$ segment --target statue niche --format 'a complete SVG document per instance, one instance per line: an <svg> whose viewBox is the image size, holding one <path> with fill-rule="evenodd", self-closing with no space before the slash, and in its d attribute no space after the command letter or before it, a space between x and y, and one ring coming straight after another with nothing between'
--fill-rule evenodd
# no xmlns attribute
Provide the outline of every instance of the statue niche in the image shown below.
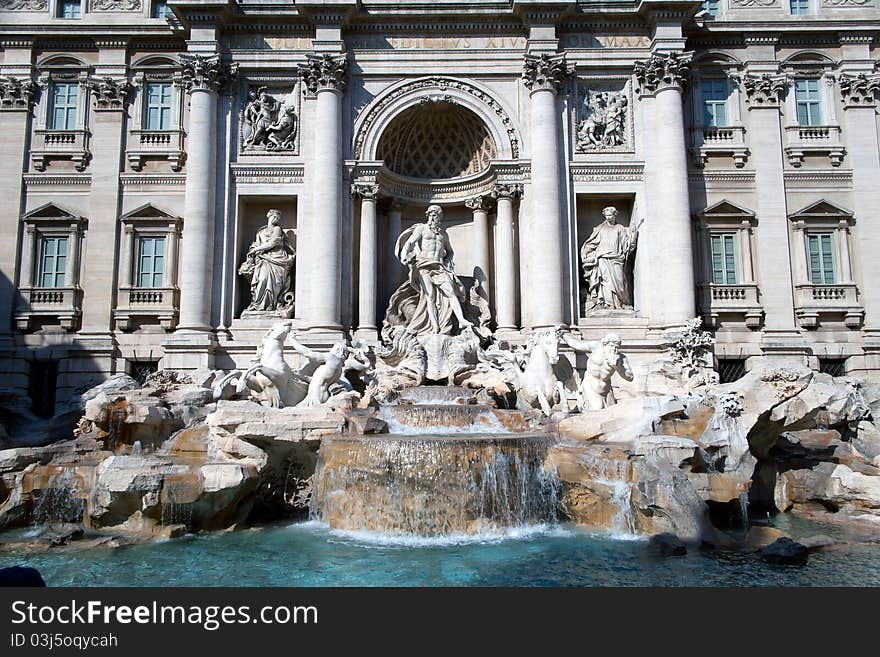
<svg viewBox="0 0 880 657"><path fill-rule="evenodd" d="M254 241L248 248L245 259L239 269L239 274L249 279L251 300L242 316L264 315L277 316L288 318L293 316L294 308L294 288L295 230L284 230L280 225L281 213L276 209L270 209L267 213L267 225L257 231Z"/></svg>
<svg viewBox="0 0 880 657"><path fill-rule="evenodd" d="M277 151L291 152L296 150L296 140L298 128L298 118L295 105L298 97L294 92L287 93L279 100L278 96L270 94L265 86L248 91L248 99L242 111L242 152Z"/></svg>
<svg viewBox="0 0 880 657"><path fill-rule="evenodd" d="M586 284L585 314L590 314L599 311L633 310L633 300L630 280L629 261L636 248L639 227L641 222L635 227L621 225L617 221L620 212L613 206L607 206L602 211L604 221L593 229L590 236L582 245L580 251L583 274Z"/></svg>

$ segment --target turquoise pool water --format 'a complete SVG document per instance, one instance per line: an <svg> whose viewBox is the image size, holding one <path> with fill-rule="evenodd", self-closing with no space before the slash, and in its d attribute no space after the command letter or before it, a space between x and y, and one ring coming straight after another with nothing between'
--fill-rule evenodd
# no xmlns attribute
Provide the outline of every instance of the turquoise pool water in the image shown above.
<svg viewBox="0 0 880 657"><path fill-rule="evenodd" d="M60 550L38 553L0 552L0 566L29 565L38 568L50 586L775 586L880 586L880 545L852 545L845 549L813 554L806 566L781 566L766 564L754 555L693 551L683 558L655 559L646 554L646 541L594 533L563 526L514 530L501 537L454 538L437 541L332 531L320 523L312 522L226 533L186 537L160 543L111 549Z"/></svg>

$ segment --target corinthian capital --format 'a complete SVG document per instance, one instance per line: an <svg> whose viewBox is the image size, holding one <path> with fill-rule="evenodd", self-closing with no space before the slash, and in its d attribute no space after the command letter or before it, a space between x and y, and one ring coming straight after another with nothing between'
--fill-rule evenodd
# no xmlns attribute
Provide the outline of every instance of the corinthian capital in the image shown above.
<svg viewBox="0 0 880 657"><path fill-rule="evenodd" d="M32 80L28 79L21 79L11 76L6 77L0 77L0 109L5 110L29 110L33 103L36 86Z"/></svg>
<svg viewBox="0 0 880 657"><path fill-rule="evenodd" d="M541 90L549 90L557 92L561 89L569 73L564 53L543 53L539 55L525 54L524 59L522 78L526 87L532 91Z"/></svg>
<svg viewBox="0 0 880 657"><path fill-rule="evenodd" d="M468 198L465 202L465 206L472 211L488 211L494 203L494 199L489 193Z"/></svg>
<svg viewBox="0 0 880 657"><path fill-rule="evenodd" d="M237 76L238 64L222 64L219 55L182 54L178 57L183 68L182 77L183 85L187 91L200 90L218 91L223 84Z"/></svg>
<svg viewBox="0 0 880 657"><path fill-rule="evenodd" d="M746 95L746 103L750 108L765 107L778 107L784 94L787 82L786 76L780 74L776 75L766 73L761 75L746 75L742 80L742 86Z"/></svg>
<svg viewBox="0 0 880 657"><path fill-rule="evenodd" d="M666 54L655 53L647 60L634 62L634 74L638 82L640 95L652 95L664 89L674 88L680 91L686 87L690 72L689 65L694 54L690 52L674 53Z"/></svg>
<svg viewBox="0 0 880 657"><path fill-rule="evenodd" d="M109 77L102 78L91 78L87 81L87 85L93 96L94 100L94 107L96 111L123 110L129 97L132 86L126 79L116 79Z"/></svg>
<svg viewBox="0 0 880 657"><path fill-rule="evenodd" d="M334 90L343 91L346 83L347 65L346 55L333 55L326 53L322 54L308 54L306 62L298 65L307 88L312 94L322 90Z"/></svg>
<svg viewBox="0 0 880 657"><path fill-rule="evenodd" d="M368 183L355 183L351 185L351 195L356 198L360 198L362 200L376 201L379 195L379 185Z"/></svg>
<svg viewBox="0 0 880 657"><path fill-rule="evenodd" d="M845 105L850 106L873 107L876 101L876 96L880 88L880 74L870 74L860 73L856 75L841 74L839 78L839 83L841 92Z"/></svg>
<svg viewBox="0 0 880 657"><path fill-rule="evenodd" d="M492 194L495 199L510 199L512 200L520 197L523 192L523 185L519 183L497 183L494 188Z"/></svg>

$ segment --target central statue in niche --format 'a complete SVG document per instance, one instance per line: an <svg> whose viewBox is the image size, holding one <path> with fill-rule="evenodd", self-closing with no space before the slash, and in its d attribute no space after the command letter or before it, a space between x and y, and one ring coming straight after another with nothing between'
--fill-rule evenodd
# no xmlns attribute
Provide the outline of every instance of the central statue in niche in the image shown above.
<svg viewBox="0 0 880 657"><path fill-rule="evenodd" d="M588 285L588 297L585 310L588 312L599 309L616 310L632 310L633 300L626 270L628 261L635 250L639 226L634 228L617 223L619 213L616 207L610 206L603 209L602 213L604 220L601 224L594 228L590 236L581 246L581 254L584 277Z"/></svg>
<svg viewBox="0 0 880 657"><path fill-rule="evenodd" d="M454 328L453 318L457 323L459 332L473 325L465 318L461 303L465 298L465 289L460 279L455 275L453 262L454 252L447 234L441 223L443 212L439 205L431 205L426 211L426 224L418 224L404 231L397 240L395 252L399 260L410 269L408 279L394 294L389 306L407 319L407 330L415 335L436 334L451 335Z"/></svg>
<svg viewBox="0 0 880 657"><path fill-rule="evenodd" d="M442 224L443 210L439 205L430 205L426 212L426 223L415 225L401 233L395 244L395 255L408 269L407 277L390 298L383 325L382 340L389 350L385 357L394 360L404 356L395 352L402 343L408 345L409 360L423 362L424 369L416 375L415 380L456 382L461 376L475 366L481 343L492 335L488 323L491 318L487 302L479 293L479 281L472 281L470 287L454 272L454 251L447 233Z"/></svg>

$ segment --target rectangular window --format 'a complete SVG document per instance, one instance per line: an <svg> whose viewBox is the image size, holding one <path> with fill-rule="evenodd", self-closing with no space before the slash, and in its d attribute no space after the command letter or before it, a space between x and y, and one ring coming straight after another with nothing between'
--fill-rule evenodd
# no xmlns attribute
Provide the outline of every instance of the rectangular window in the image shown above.
<svg viewBox="0 0 880 657"><path fill-rule="evenodd" d="M834 241L832 233L814 233L807 236L808 241L809 271L810 282L815 285L826 285L835 283L834 259L833 252Z"/></svg>
<svg viewBox="0 0 880 657"><path fill-rule="evenodd" d="M41 237L40 242L39 267L37 279L37 287L48 288L64 287L67 261L67 237Z"/></svg>
<svg viewBox="0 0 880 657"><path fill-rule="evenodd" d="M730 383L743 377L746 373L746 359L740 359L724 358L726 359L719 359L718 363L719 383Z"/></svg>
<svg viewBox="0 0 880 657"><path fill-rule="evenodd" d="M163 19L167 16L171 14L170 8L165 0L154 0L152 7L152 18L158 18Z"/></svg>
<svg viewBox="0 0 880 657"><path fill-rule="evenodd" d="M137 287L150 288L162 287L163 283L165 248L165 237L140 237L138 240Z"/></svg>
<svg viewBox="0 0 880 657"><path fill-rule="evenodd" d="M706 14L712 17L717 16L720 6L720 0L703 0L701 7L702 10L706 12Z"/></svg>
<svg viewBox="0 0 880 657"><path fill-rule="evenodd" d="M52 89L50 115L51 119L50 129L59 130L75 130L77 118L77 106L79 85L75 82L57 82L52 84Z"/></svg>
<svg viewBox="0 0 880 657"><path fill-rule="evenodd" d="M81 0L62 0L59 5L59 17L69 19L77 19L81 18Z"/></svg>
<svg viewBox="0 0 880 657"><path fill-rule="evenodd" d="M130 376L136 380L139 385L144 385L148 377L152 374L158 371L159 360L148 360L144 361L132 360L128 362L128 368Z"/></svg>
<svg viewBox="0 0 880 657"><path fill-rule="evenodd" d="M813 126L822 124L821 100L820 91L820 79L803 79L795 81L795 97L797 109L797 116L798 124L802 126Z"/></svg>
<svg viewBox="0 0 880 657"><path fill-rule="evenodd" d="M172 96L172 86L170 82L162 82L158 83L147 83L146 88L146 129L151 130L168 130L171 126Z"/></svg>
<svg viewBox="0 0 880 657"><path fill-rule="evenodd" d="M713 284L736 284L738 281L736 263L735 233L724 233L711 235L712 279Z"/></svg>
<svg viewBox="0 0 880 657"><path fill-rule="evenodd" d="M790 11L791 15L806 15L810 14L810 0L790 0Z"/></svg>
<svg viewBox="0 0 880 657"><path fill-rule="evenodd" d="M846 376L846 358L819 358L819 370L821 373L828 374L834 377Z"/></svg>
<svg viewBox="0 0 880 657"><path fill-rule="evenodd" d="M704 111L704 125L709 126L727 126L727 97L728 95L726 79L701 79L701 93Z"/></svg>

